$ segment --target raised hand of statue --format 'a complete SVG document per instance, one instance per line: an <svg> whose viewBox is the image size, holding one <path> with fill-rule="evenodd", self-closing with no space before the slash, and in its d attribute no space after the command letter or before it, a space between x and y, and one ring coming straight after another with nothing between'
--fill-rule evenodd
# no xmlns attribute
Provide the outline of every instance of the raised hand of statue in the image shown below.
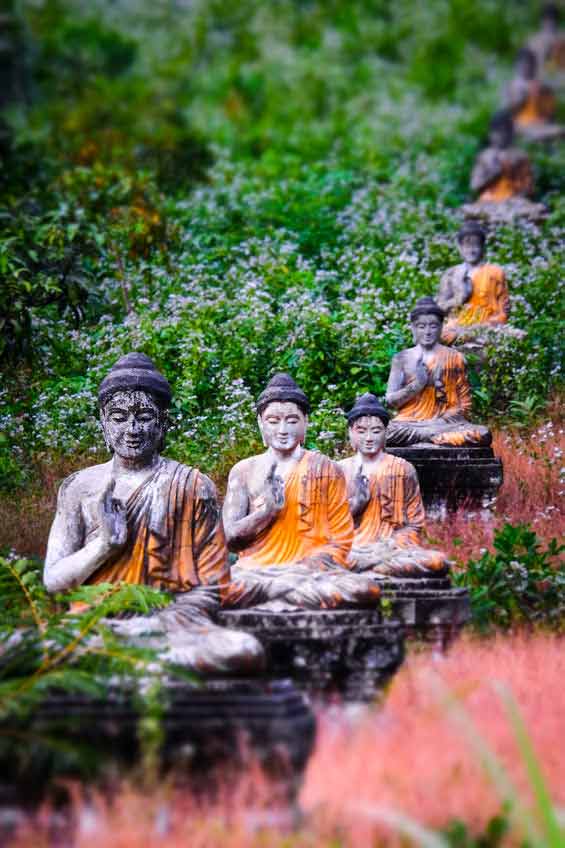
<svg viewBox="0 0 565 848"><path fill-rule="evenodd" d="M276 516L283 508L285 504L284 485L284 481L276 472L276 463L273 464L266 478L263 490L264 511L269 516Z"/></svg>
<svg viewBox="0 0 565 848"><path fill-rule="evenodd" d="M368 505L370 498L370 486L368 478L363 472L363 468L361 464L352 482L352 493L349 502L351 512L354 518L359 517Z"/></svg>
<svg viewBox="0 0 565 848"><path fill-rule="evenodd" d="M429 384L432 379L432 374L421 358L416 362L415 369L414 387L419 391L421 391Z"/></svg>
<svg viewBox="0 0 565 848"><path fill-rule="evenodd" d="M108 549L109 554L119 551L125 546L127 538L126 504L120 499L113 496L116 480L112 478L104 490L98 502L98 509L100 521L101 537Z"/></svg>

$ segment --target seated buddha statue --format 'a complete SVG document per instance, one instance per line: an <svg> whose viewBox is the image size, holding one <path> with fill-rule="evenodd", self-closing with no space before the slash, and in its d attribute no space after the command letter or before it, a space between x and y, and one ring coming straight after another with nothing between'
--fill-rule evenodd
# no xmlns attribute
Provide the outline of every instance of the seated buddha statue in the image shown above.
<svg viewBox="0 0 565 848"><path fill-rule="evenodd" d="M529 140L536 141L547 141L559 138L562 134L562 127L554 123L557 107L556 97L550 86L538 78L538 63L535 53L526 47L518 52L516 64L516 72L506 91L506 106L512 114L515 130Z"/></svg>
<svg viewBox="0 0 565 848"><path fill-rule="evenodd" d="M552 75L565 73L565 35L560 28L560 11L557 4L551 3L543 6L541 17L541 28L528 40L527 47L535 54L540 70Z"/></svg>
<svg viewBox="0 0 565 848"><path fill-rule="evenodd" d="M258 641L252 636L215 625L212 619L229 584L228 555L215 488L211 480L198 470L161 456L172 389L145 354L133 353L120 358L102 381L99 390L100 418L106 444L114 456L107 462L87 467L69 476L60 487L55 518L50 532L43 578L49 592L64 592L80 585L121 582L148 585L171 594L171 604L154 614L108 621L114 631L127 639L143 639L157 646L164 658L202 672L245 672L264 667L264 652Z"/></svg>
<svg viewBox="0 0 565 848"><path fill-rule="evenodd" d="M440 344L444 313L432 297L424 297L418 300L410 315L413 336L415 345L395 355L392 361L385 402L399 411L388 427L386 442L388 446L432 445L441 446L481 446L491 444L491 434L487 428L466 420L472 405L471 391L467 377L464 355L454 349Z"/></svg>
<svg viewBox="0 0 565 848"><path fill-rule="evenodd" d="M422 547L422 535L425 524L425 515L416 471L413 465L401 458L384 452L384 445L390 416L374 395L368 393L359 397L347 415L350 441L354 454L340 462L347 481L350 509L356 526L350 560L355 571L370 571L378 575L410 578L444 576L449 568L449 561L443 552Z"/></svg>
<svg viewBox="0 0 565 848"><path fill-rule="evenodd" d="M545 205L531 202L528 198L533 192L534 185L532 168L527 154L513 145L514 133L512 114L506 111L501 111L494 115L490 126L488 146L480 152L472 170L470 184L471 188L478 196L477 202L463 205L462 210L466 218L481 218L494 222L510 222L518 216L534 220L542 218L547 212Z"/></svg>
<svg viewBox="0 0 565 848"><path fill-rule="evenodd" d="M241 460L230 472L223 512L224 524L228 546L240 556L232 569L232 585L226 606L261 606L269 608L294 607L311 609L374 605L378 598L378 588L368 577L352 573L347 565L354 534L353 521L350 513L344 474L337 464L319 452L305 449L304 444L310 406L307 397L290 376L279 374L274 376L259 397L256 406L260 431L266 448L264 453Z"/></svg>
<svg viewBox="0 0 565 848"><path fill-rule="evenodd" d="M503 327L507 323L509 312L509 298L505 272L500 266L484 262L486 235L484 230L477 222L469 221L463 224L457 235L457 242L463 262L447 270L442 276L436 302L447 317L443 326L441 341L446 344L459 343L474 340L486 329Z"/></svg>

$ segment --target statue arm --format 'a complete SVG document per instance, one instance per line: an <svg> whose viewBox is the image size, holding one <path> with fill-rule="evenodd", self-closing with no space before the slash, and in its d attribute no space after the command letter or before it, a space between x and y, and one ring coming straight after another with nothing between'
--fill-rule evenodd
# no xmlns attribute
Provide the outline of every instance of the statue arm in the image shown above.
<svg viewBox="0 0 565 848"><path fill-rule="evenodd" d="M193 551L195 567L201 584L206 585L227 585L229 578L228 553L216 489L211 480L199 472L199 477L195 491L196 502L194 509Z"/></svg>
<svg viewBox="0 0 565 848"><path fill-rule="evenodd" d="M472 170L470 184L472 190L476 192L480 192L502 175L502 167L498 157L493 151L484 151L478 158Z"/></svg>
<svg viewBox="0 0 565 848"><path fill-rule="evenodd" d="M507 321L510 313L510 304L508 288L504 271L500 268L497 276L496 287L496 300L498 307L498 311L491 321L494 323L503 323Z"/></svg>
<svg viewBox="0 0 565 848"><path fill-rule="evenodd" d="M249 508L249 497L246 476L242 469L237 466L229 474L227 491L223 509L223 519L225 534L229 548L236 551L248 546L265 529L272 523L275 517L274 513L268 509L267 503L250 513Z"/></svg>
<svg viewBox="0 0 565 848"><path fill-rule="evenodd" d="M56 515L50 532L43 575L44 586L51 593L61 592L82 584L105 562L114 550L102 533L84 545L84 529L80 503L77 497L73 497L73 488L70 481L66 481L60 488Z"/></svg>
<svg viewBox="0 0 565 848"><path fill-rule="evenodd" d="M464 279L464 275L458 272L458 267L447 270L442 276L438 294L436 300L439 306L446 312L461 306L469 299L470 293L465 285Z"/></svg>
<svg viewBox="0 0 565 848"><path fill-rule="evenodd" d="M468 379L466 366L463 357L461 356L461 361L457 370L456 383L456 391L459 411L466 416L472 411L472 394L470 384Z"/></svg>
<svg viewBox="0 0 565 848"><path fill-rule="evenodd" d="M401 356L402 355L398 354L392 359L391 369L387 386L386 399L387 404L396 408L400 408L413 398L421 393L426 384L423 384L415 378L405 385L405 376Z"/></svg>
<svg viewBox="0 0 565 848"><path fill-rule="evenodd" d="M407 470L404 479L404 490L405 506L404 510L405 522L403 526L398 528L393 534L393 540L410 545L419 544L425 524L425 513L421 496L417 474L414 467L410 466Z"/></svg>

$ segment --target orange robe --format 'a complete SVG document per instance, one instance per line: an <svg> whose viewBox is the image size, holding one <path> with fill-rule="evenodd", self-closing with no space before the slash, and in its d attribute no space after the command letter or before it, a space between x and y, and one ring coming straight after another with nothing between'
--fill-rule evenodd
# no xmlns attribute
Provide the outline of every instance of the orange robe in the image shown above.
<svg viewBox="0 0 565 848"><path fill-rule="evenodd" d="M507 159L502 163L500 175L491 181L487 187L480 192L478 200L482 202L501 202L516 196L524 196L530 194L533 188L533 179L531 165L524 157L516 161L512 159Z"/></svg>
<svg viewBox="0 0 565 848"><path fill-rule="evenodd" d="M509 310L509 297L504 270L499 265L485 264L474 270L471 276L472 286L472 292L468 301L446 320L442 333L442 341L452 343L460 333L461 328L484 324L501 324L507 322Z"/></svg>
<svg viewBox="0 0 565 848"><path fill-rule="evenodd" d="M250 546L241 551L237 564L241 568L253 568L284 564L298 563L306 559L320 567L345 566L353 538L353 524L348 505L345 479L342 472L330 459L315 451L306 451L285 482L285 505L272 524L263 530ZM250 511L256 510L260 504L251 502Z"/></svg>
<svg viewBox="0 0 565 848"><path fill-rule="evenodd" d="M350 558L355 568L371 562L370 568L377 572L401 576L423 576L444 573L448 567L447 556L441 551L427 550L421 546L421 539L425 524L425 514L416 471L412 465L403 459L389 454L383 454L380 463L369 478L370 500L362 514L355 530L354 540Z"/></svg>
<svg viewBox="0 0 565 848"><path fill-rule="evenodd" d="M522 127L526 127L537 124L549 122L555 117L556 105L555 97L550 89L542 84L538 81L533 81L529 87L529 93L523 105L519 108L514 116L514 121L517 126Z"/></svg>
<svg viewBox="0 0 565 848"><path fill-rule="evenodd" d="M406 401L390 424L387 431L387 446L404 446L424 442L440 445L456 446L489 444L492 438L486 427L468 422L464 416L471 411L472 398L463 355L457 351L441 345L427 367L434 372L434 385L428 385L418 394ZM396 390L412 381L413 375L406 369L404 351L393 358L387 393ZM448 418L442 418L447 412Z"/></svg>
<svg viewBox="0 0 565 848"><path fill-rule="evenodd" d="M129 583L142 584L177 593L186 592L199 585L226 585L229 580L227 549L214 484L198 470L170 460L162 460L155 473L130 495L127 502L127 516L128 536L125 549L96 570L86 582L91 584L123 581ZM91 532L87 541L99 530L96 526Z"/></svg>

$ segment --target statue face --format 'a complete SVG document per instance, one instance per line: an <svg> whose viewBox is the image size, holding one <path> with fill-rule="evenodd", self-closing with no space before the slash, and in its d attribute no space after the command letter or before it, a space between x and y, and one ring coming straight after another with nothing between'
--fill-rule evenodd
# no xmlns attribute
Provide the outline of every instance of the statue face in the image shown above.
<svg viewBox="0 0 565 848"><path fill-rule="evenodd" d="M473 234L463 236L459 244L459 249L462 256L465 261L470 264L475 264L483 257L483 243L480 236Z"/></svg>
<svg viewBox="0 0 565 848"><path fill-rule="evenodd" d="M148 462L159 451L164 435L164 414L152 397L144 391L119 391L113 394L107 402L102 411L101 417L103 429L108 447L121 458L131 460L147 458Z"/></svg>
<svg viewBox="0 0 565 848"><path fill-rule="evenodd" d="M512 133L510 129L505 127L495 127L490 129L489 136L489 142L491 146L500 149L504 149L510 146L512 141Z"/></svg>
<svg viewBox="0 0 565 848"><path fill-rule="evenodd" d="M307 426L307 417L295 403L274 401L268 404L258 419L258 423L265 445L279 451L291 452L298 446L303 444Z"/></svg>
<svg viewBox="0 0 565 848"><path fill-rule="evenodd" d="M384 447L386 432L386 428L382 420L376 416L362 416L354 421L349 430L349 437L352 448L363 456L372 457L378 454Z"/></svg>
<svg viewBox="0 0 565 848"><path fill-rule="evenodd" d="M432 348L439 340L441 335L442 323L439 317L434 314L424 314L417 317L412 324L412 331L415 344L419 344L424 348Z"/></svg>

